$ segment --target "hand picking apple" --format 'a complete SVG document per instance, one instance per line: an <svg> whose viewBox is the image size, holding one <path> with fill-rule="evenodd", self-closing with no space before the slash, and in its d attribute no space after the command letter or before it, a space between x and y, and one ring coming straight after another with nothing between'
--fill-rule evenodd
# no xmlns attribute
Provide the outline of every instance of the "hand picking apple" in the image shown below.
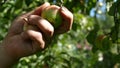
<svg viewBox="0 0 120 68"><path fill-rule="evenodd" d="M52 40L53 35L56 34L61 34L66 32L70 30L73 22L73 15L68 9L64 7L60 7L55 5L51 5L48 3L44 3L44 4L31 11L16 18L11 25L9 29L8 33L4 39L1 44L0 51L1 56L0 59L0 67L3 68L9 68L22 57L28 56L34 54L39 51L43 51L49 44L50 40ZM25 30L22 28L26 27Z"/></svg>

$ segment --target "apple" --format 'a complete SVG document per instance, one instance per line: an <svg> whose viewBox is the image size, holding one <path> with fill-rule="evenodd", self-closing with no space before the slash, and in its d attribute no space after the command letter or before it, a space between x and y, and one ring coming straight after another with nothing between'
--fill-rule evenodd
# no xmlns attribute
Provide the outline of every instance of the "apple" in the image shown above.
<svg viewBox="0 0 120 68"><path fill-rule="evenodd" d="M62 21L62 16L60 14L60 10L59 12L60 8L60 7L56 5L53 5L49 6L43 9L41 15L41 17L49 21L54 27L55 28L59 27L61 25ZM35 26L25 23L24 26L23 30L34 29L35 27ZM25 18L24 21L27 22L29 21Z"/></svg>
<svg viewBox="0 0 120 68"><path fill-rule="evenodd" d="M43 10L41 14L41 18L42 17L47 20L56 28L60 26L62 22L62 18L60 14L60 10L59 12L60 8L61 7L54 5L50 5L52 6L49 6L44 9Z"/></svg>

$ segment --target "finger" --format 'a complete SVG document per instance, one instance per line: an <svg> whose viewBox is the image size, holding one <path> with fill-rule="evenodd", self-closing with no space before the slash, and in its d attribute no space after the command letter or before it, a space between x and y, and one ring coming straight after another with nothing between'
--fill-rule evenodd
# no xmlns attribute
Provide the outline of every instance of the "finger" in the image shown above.
<svg viewBox="0 0 120 68"><path fill-rule="evenodd" d="M63 7L60 8L61 15L65 21L69 23L71 25L72 25L73 19L73 15L67 8Z"/></svg>
<svg viewBox="0 0 120 68"><path fill-rule="evenodd" d="M71 29L73 22L73 15L67 8L63 7L61 7L60 10L61 15L63 19L62 26L61 24L60 28L59 28L54 32L59 33L63 33L69 31Z"/></svg>
<svg viewBox="0 0 120 68"><path fill-rule="evenodd" d="M24 15L20 16L24 18L29 16L32 15L39 15L40 16L42 12L46 7L50 6L50 3L46 2L44 4L31 11L28 13L22 14Z"/></svg>
<svg viewBox="0 0 120 68"><path fill-rule="evenodd" d="M46 20L37 15L32 15L28 17L29 24L35 25L40 28L41 31L47 36L51 37L53 35L54 31L54 29L52 25Z"/></svg>
<svg viewBox="0 0 120 68"><path fill-rule="evenodd" d="M12 24L8 32L8 35L11 36L17 34L21 34L19 33L23 32L23 28L25 21L23 20L24 18L34 14L40 15L43 9L50 5L49 3L44 3L44 4L32 11L31 11L28 13L23 14L15 19Z"/></svg>
<svg viewBox="0 0 120 68"><path fill-rule="evenodd" d="M28 30L24 32L22 32L21 37L22 35L23 39L31 39L32 40L32 44L34 51L41 49L44 49L45 45L45 43L42 33L38 31L32 30Z"/></svg>
<svg viewBox="0 0 120 68"><path fill-rule="evenodd" d="M46 7L50 6L50 3L47 2L45 3L39 7L37 8L36 9L33 14L36 15L41 15L41 13Z"/></svg>

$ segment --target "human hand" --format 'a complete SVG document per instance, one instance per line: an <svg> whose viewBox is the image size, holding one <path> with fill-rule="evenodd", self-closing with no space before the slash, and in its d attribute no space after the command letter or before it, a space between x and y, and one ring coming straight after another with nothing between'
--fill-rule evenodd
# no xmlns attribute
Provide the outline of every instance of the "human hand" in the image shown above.
<svg viewBox="0 0 120 68"><path fill-rule="evenodd" d="M6 51L5 53L9 54L8 55L13 61L14 62L15 60L25 56L31 55L37 52L38 51L39 51L43 50L46 46L46 44L48 44L49 39L51 39L54 33L55 34L59 34L64 33L70 30L72 25L73 20L73 16L71 12L65 8L63 6L60 10L60 13L63 18L63 20L64 20L62 24L59 28L54 30L54 27L46 20L40 17L42 11L45 7L49 7L51 5L48 3L46 3L44 4L32 11L23 15L18 17L18 18L15 19L10 28L7 35L3 41L2 44L4 47L4 51ZM25 30L23 29L26 22L29 26L30 25L32 26L27 28L29 29ZM27 21L24 20L28 19L27 20Z"/></svg>

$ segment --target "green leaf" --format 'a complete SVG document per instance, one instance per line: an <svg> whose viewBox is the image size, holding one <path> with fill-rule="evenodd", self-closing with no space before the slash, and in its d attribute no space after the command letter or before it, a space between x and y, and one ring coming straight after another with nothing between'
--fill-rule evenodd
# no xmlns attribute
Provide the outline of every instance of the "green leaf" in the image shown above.
<svg viewBox="0 0 120 68"><path fill-rule="evenodd" d="M116 22L114 27L111 28L110 36L112 40L113 44L114 43L118 40L118 34L120 30L119 31L119 26L120 26L119 22Z"/></svg>
<svg viewBox="0 0 120 68"><path fill-rule="evenodd" d="M110 8L110 9L108 13L109 15L114 16L114 11L116 7L116 3L113 3L111 7Z"/></svg>
<svg viewBox="0 0 120 68"><path fill-rule="evenodd" d="M15 4L15 8L18 9L22 8L23 4L23 1L25 0L16 0Z"/></svg>
<svg viewBox="0 0 120 68"><path fill-rule="evenodd" d="M109 51L112 44L112 42L109 37L105 37L102 41L102 49L100 50L105 51Z"/></svg>
<svg viewBox="0 0 120 68"><path fill-rule="evenodd" d="M114 57L116 62L119 63L120 63L120 54L119 54Z"/></svg>
<svg viewBox="0 0 120 68"><path fill-rule="evenodd" d="M89 43L94 45L95 44L95 40L97 36L97 33L99 29L99 25L97 24L95 24L94 27L95 28L91 31L90 32L87 37L87 40Z"/></svg>
<svg viewBox="0 0 120 68"><path fill-rule="evenodd" d="M106 0L106 2L110 2L114 0Z"/></svg>
<svg viewBox="0 0 120 68"><path fill-rule="evenodd" d="M25 0L26 5L29 6L33 1L34 0Z"/></svg>
<svg viewBox="0 0 120 68"><path fill-rule="evenodd" d="M94 45L92 48L92 52L95 53L97 52L98 48Z"/></svg>

